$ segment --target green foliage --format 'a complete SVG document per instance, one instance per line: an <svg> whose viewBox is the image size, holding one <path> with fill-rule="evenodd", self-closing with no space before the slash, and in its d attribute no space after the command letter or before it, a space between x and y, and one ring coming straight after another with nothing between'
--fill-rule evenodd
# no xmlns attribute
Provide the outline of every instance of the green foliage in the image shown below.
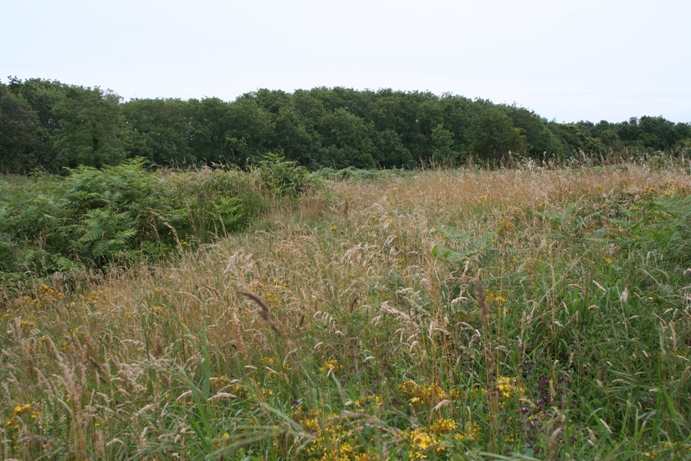
<svg viewBox="0 0 691 461"><path fill-rule="evenodd" d="M330 165L336 168L344 168L348 166L353 166L357 168L371 168L375 166L373 157L374 151L374 146L371 139L372 131L372 125L361 118L354 115L344 108L338 108L334 112L324 115L320 122L320 131L323 147L320 151L320 164L325 165Z"/></svg>
<svg viewBox="0 0 691 461"><path fill-rule="evenodd" d="M470 231L461 233L457 228L443 227L438 230L453 244L453 247L449 247L442 244L435 244L430 253L433 257L442 259L458 266L462 266L468 263L473 263L474 267L478 269L486 265L496 251L493 252L492 243L497 234L496 230L477 236L473 236Z"/></svg>
<svg viewBox="0 0 691 461"><path fill-rule="evenodd" d="M512 119L514 126L521 129L525 135L527 142L529 146L528 151L532 156L539 156L545 154L554 154L563 152L563 141L559 137L551 128L547 121L530 110L513 105L511 106L501 106L502 110Z"/></svg>
<svg viewBox="0 0 691 461"><path fill-rule="evenodd" d="M176 99L134 99L121 106L125 120L133 127L130 136L128 156L145 158L153 164L182 166L187 164L192 165L196 163L194 152L190 144L192 133L190 122L192 118L189 112L190 103Z"/></svg>
<svg viewBox="0 0 691 461"><path fill-rule="evenodd" d="M526 153L529 147L524 131L520 128L515 127L510 117L503 112L497 109L490 109L481 113L475 118L470 133L471 144L470 147L473 154L483 158L494 160L499 160L507 156L510 152L521 153Z"/></svg>
<svg viewBox="0 0 691 461"><path fill-rule="evenodd" d="M38 152L22 152L23 156L22 161L17 161L10 171L24 173L36 167L42 167L55 172L64 167L117 165L125 159L129 131L121 112L120 97L109 91L104 91L97 87L93 88L63 84L59 82L37 79L26 80L12 79L7 89L24 108L23 114L15 110L12 117L15 125L19 124L24 131L31 129L41 142L33 146ZM0 158L6 155L4 149L0 153Z"/></svg>
<svg viewBox="0 0 691 461"><path fill-rule="evenodd" d="M0 172L12 173L28 171L40 165L41 157L36 153L41 147L41 131L35 116L22 100L11 93L5 85L0 84Z"/></svg>
<svg viewBox="0 0 691 461"><path fill-rule="evenodd" d="M88 211L81 223L81 235L77 242L81 254L86 255L96 261L113 259L130 248L131 243L137 233L134 227L136 223L127 212L117 213L107 209L94 209Z"/></svg>
<svg viewBox="0 0 691 461"><path fill-rule="evenodd" d="M316 184L309 174L307 169L298 165L296 161L286 161L285 158L276 154L268 154L265 159L260 161L256 171L261 179L262 183L266 185L272 193L278 196L287 196L292 198L296 198L305 193Z"/></svg>
<svg viewBox="0 0 691 461"><path fill-rule="evenodd" d="M555 156L566 158L576 155L649 154L662 150L679 154L691 141L691 124L670 122L661 117L644 116L619 123L600 122L596 125L590 122L561 124L547 121L529 109L447 94L440 96L427 92L404 92L385 89L376 91L321 87L289 93L264 89L245 94L230 102L213 97L183 101L178 99L136 99L123 103L120 97L110 91L39 79L20 80L12 77L8 85L0 84L0 171L25 174L39 167L51 172L83 165L98 167L121 164L125 158L144 157L157 166L180 166L227 165L247 169L272 152L312 170L323 168L414 168L423 165L456 166L472 158L486 164L505 163L508 152L536 160Z"/></svg>
<svg viewBox="0 0 691 461"><path fill-rule="evenodd" d="M127 131L120 109L120 97L111 92L105 92L98 88L93 89L75 86L63 87L63 96L53 109L54 113L61 121L61 127L55 142L55 147L58 151L58 161L62 166L73 167L84 165L99 167L107 165L117 165L124 161L126 154L125 150L127 138Z"/></svg>
<svg viewBox="0 0 691 461"><path fill-rule="evenodd" d="M243 228L255 217L268 210L273 202L285 197L292 201L316 184L305 169L272 154L250 174L234 170L211 170L207 168L197 172L160 174L147 171L141 159L127 161L123 164L99 169L84 166L69 171L69 176L59 179L55 177L24 178L15 182L8 177L0 186L0 271L22 277L43 276L81 267L104 270L113 262L124 263L133 258L164 256L177 248L215 241L218 237Z"/></svg>
<svg viewBox="0 0 691 461"><path fill-rule="evenodd" d="M411 153L405 146L400 135L393 130L387 129L376 133L374 141L376 156L375 161L380 168L411 168L416 166Z"/></svg>
<svg viewBox="0 0 691 461"><path fill-rule="evenodd" d="M594 128L594 124L587 122L581 122L574 124L569 124L559 125L555 127L563 141L565 148L569 152L573 152L604 153L606 149L601 140L593 135L592 131Z"/></svg>
<svg viewBox="0 0 691 461"><path fill-rule="evenodd" d="M454 165L456 162L456 154L453 150L453 143L454 145L453 135L450 131L444 128L442 124L439 124L432 129L431 137L433 149L432 160L441 165Z"/></svg>
<svg viewBox="0 0 691 461"><path fill-rule="evenodd" d="M642 200L628 206L620 205L618 208L624 219L613 220L617 225L627 233L618 243L630 252L640 252L659 259L666 268L679 270L691 260L691 196L682 197L667 190L669 195Z"/></svg>

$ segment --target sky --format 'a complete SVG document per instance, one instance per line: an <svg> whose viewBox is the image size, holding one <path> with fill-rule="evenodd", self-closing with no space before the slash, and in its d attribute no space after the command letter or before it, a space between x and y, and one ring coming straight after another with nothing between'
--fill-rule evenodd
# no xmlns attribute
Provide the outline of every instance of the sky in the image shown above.
<svg viewBox="0 0 691 461"><path fill-rule="evenodd" d="M662 116L675 122L691 122L691 0L423 0L193 0L0 0L0 81L7 82L7 77L56 79L64 83L110 89L124 98L192 98L217 97L228 101L261 88L289 91L325 86L375 90L430 91L439 95L446 93L527 107L548 120L570 122L582 120L618 122L645 115Z"/></svg>

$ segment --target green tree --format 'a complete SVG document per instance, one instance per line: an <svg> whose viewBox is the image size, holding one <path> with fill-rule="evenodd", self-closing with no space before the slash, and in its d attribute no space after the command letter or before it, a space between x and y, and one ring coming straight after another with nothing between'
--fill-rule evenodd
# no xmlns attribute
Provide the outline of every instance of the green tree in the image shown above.
<svg viewBox="0 0 691 461"><path fill-rule="evenodd" d="M373 155L374 147L371 138L373 127L362 119L350 113L345 109L341 108L324 116L321 121L320 126L322 131L324 147L321 151L321 166L331 166L335 168L344 168L350 166L358 168L371 168L375 166Z"/></svg>
<svg viewBox="0 0 691 461"><path fill-rule="evenodd" d="M189 100L187 108L190 119L190 146L198 164L205 164L216 162L225 162L236 163L232 161L236 156L233 150L234 146L227 141L227 134L230 130L229 109L229 104L216 97L199 100L194 99Z"/></svg>
<svg viewBox="0 0 691 461"><path fill-rule="evenodd" d="M563 144L555 133L551 130L547 121L528 109L514 105L508 106L500 106L507 114L511 119L515 127L520 128L524 133L529 146L528 152L535 156L545 153L552 154L563 152Z"/></svg>
<svg viewBox="0 0 691 461"><path fill-rule="evenodd" d="M607 150L602 141L593 135L595 125L590 122L581 122L576 123L562 124L554 124L555 129L558 131L560 137L563 141L565 153L572 154L581 151L588 153L605 153Z"/></svg>
<svg viewBox="0 0 691 461"><path fill-rule="evenodd" d="M287 159L298 162L302 165L312 167L316 167L316 163L318 151L315 145L314 135L309 132L304 119L296 109L291 105L280 108L274 119L274 129L272 143L273 150L277 152L283 152Z"/></svg>
<svg viewBox="0 0 691 461"><path fill-rule="evenodd" d="M11 94L17 98L31 113L33 118L37 121L36 132L40 139L40 145L35 152L37 165L49 171L58 172L62 166L58 157L59 151L55 144L61 127L60 121L55 112L55 107L64 97L64 86L61 82L38 79L30 79L23 81L15 77L9 80L8 88Z"/></svg>
<svg viewBox="0 0 691 461"><path fill-rule="evenodd" d="M398 133L390 129L376 132L374 136L375 160L377 166L387 168L411 168L416 166L415 162L410 152L404 145Z"/></svg>
<svg viewBox="0 0 691 461"><path fill-rule="evenodd" d="M120 164L125 158L125 150L128 139L128 133L120 107L120 97L110 91L104 91L99 88L87 88L80 86L68 85L55 81L32 79L24 81L15 78L10 80L9 90L29 107L40 126L41 148L41 166L51 169L58 169L65 166L72 167L79 165L99 166Z"/></svg>
<svg viewBox="0 0 691 461"><path fill-rule="evenodd" d="M261 109L270 113L276 115L283 109L292 105L292 95L282 90L271 90L263 88L251 93L245 94L253 98Z"/></svg>
<svg viewBox="0 0 691 461"><path fill-rule="evenodd" d="M6 85L0 83L0 172L13 173L25 173L34 168L41 166L41 128L35 115L21 100L10 92Z"/></svg>
<svg viewBox="0 0 691 461"><path fill-rule="evenodd" d="M120 106L121 97L110 91L104 91L99 88L86 88L79 86L65 86L64 91L65 97L60 99L56 105L54 111L61 121L61 128L55 143L59 151L59 157L61 165L72 167L80 165L99 167L107 165L117 165L123 162L126 157L127 132Z"/></svg>
<svg viewBox="0 0 691 461"><path fill-rule="evenodd" d="M691 124L687 123L677 123L674 128L675 134L679 146L684 146L687 150L691 145Z"/></svg>
<svg viewBox="0 0 691 461"><path fill-rule="evenodd" d="M489 108L484 110L473 119L473 124L470 129L471 152L481 158L491 160L500 160L510 152L525 153L528 151L529 147L524 131L520 128L515 127L510 117L500 110L495 108Z"/></svg>
<svg viewBox="0 0 691 461"><path fill-rule="evenodd" d="M444 127L453 134L454 142L454 150L460 153L467 153L470 142L469 137L469 130L472 124L472 120L478 109L477 105L471 100L467 98L450 94L444 94L440 101Z"/></svg>
<svg viewBox="0 0 691 461"><path fill-rule="evenodd" d="M624 144L617 131L617 126L604 120L602 120L596 124L592 130L592 135L598 139L606 149L614 151L620 151L624 148Z"/></svg>
<svg viewBox="0 0 691 461"><path fill-rule="evenodd" d="M273 118L270 113L262 109L251 94L240 96L235 102L228 105L228 110L226 114L227 128L225 134L226 148L231 162L244 167L248 160L257 160L265 155L268 151L268 144L274 130Z"/></svg>
<svg viewBox="0 0 691 461"><path fill-rule="evenodd" d="M436 162L443 165L454 165L457 159L456 154L453 149L454 142L453 137L453 133L448 130L446 130L442 124L439 124L432 129L431 137L433 149L432 154L432 159Z"/></svg>
<svg viewBox="0 0 691 461"><path fill-rule="evenodd" d="M195 162L195 157L190 146L191 126L186 102L178 99L134 99L122 105L123 113L127 124L131 130L131 140L128 151L128 157L144 157L155 164L164 165L182 165Z"/></svg>
<svg viewBox="0 0 691 461"><path fill-rule="evenodd" d="M676 145L678 141L675 130L675 124L660 116L657 117L644 116L640 118L639 123L642 133L641 139L645 147L657 150L671 149Z"/></svg>
<svg viewBox="0 0 691 461"><path fill-rule="evenodd" d="M638 120L636 117L632 117L627 121L625 121L618 124L616 126L617 133L622 141L628 146L632 146L641 145L642 131L638 124Z"/></svg>

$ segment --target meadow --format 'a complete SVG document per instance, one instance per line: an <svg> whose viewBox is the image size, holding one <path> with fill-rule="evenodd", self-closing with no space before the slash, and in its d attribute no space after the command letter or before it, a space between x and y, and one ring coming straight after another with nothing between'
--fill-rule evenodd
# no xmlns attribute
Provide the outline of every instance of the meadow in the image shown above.
<svg viewBox="0 0 691 461"><path fill-rule="evenodd" d="M110 248L113 259L86 247L94 265L108 271L69 278L46 272L35 282L19 277L20 285L2 298L0 349L0 455L3 459L374 460L690 459L691 450L691 164L680 159L665 163L623 162L605 166L540 167L529 163L514 169L435 169L404 173L327 175L285 196L276 177L231 172L243 185L233 190L240 202L223 202L216 191L209 212L196 215L181 203L166 211L189 210L186 231L206 215L208 234L221 235L223 203L233 209L227 224L239 223L238 203L258 211L222 238L200 238L189 244L160 221L158 242L168 250L124 264L118 252L137 237ZM199 196L212 172L170 173L178 187L172 197ZM124 216L138 235L153 226ZM65 215L80 239L88 232ZM132 209L113 207L112 216Z"/></svg>

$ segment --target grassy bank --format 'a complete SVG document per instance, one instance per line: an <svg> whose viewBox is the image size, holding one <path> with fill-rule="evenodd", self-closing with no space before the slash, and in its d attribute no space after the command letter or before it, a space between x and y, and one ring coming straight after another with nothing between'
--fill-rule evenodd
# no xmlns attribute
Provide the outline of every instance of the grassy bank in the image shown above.
<svg viewBox="0 0 691 461"><path fill-rule="evenodd" d="M651 169L638 164L611 167L546 170L435 171L389 176L386 181L327 181L327 187L297 200L295 207L274 208L244 231L182 253L173 262L138 265L83 284L78 292L68 293L58 284L46 284L8 302L2 313L1 425L2 457L25 459L404 459L687 459L691 452L691 278L685 274L691 260L691 180L684 168Z"/></svg>

